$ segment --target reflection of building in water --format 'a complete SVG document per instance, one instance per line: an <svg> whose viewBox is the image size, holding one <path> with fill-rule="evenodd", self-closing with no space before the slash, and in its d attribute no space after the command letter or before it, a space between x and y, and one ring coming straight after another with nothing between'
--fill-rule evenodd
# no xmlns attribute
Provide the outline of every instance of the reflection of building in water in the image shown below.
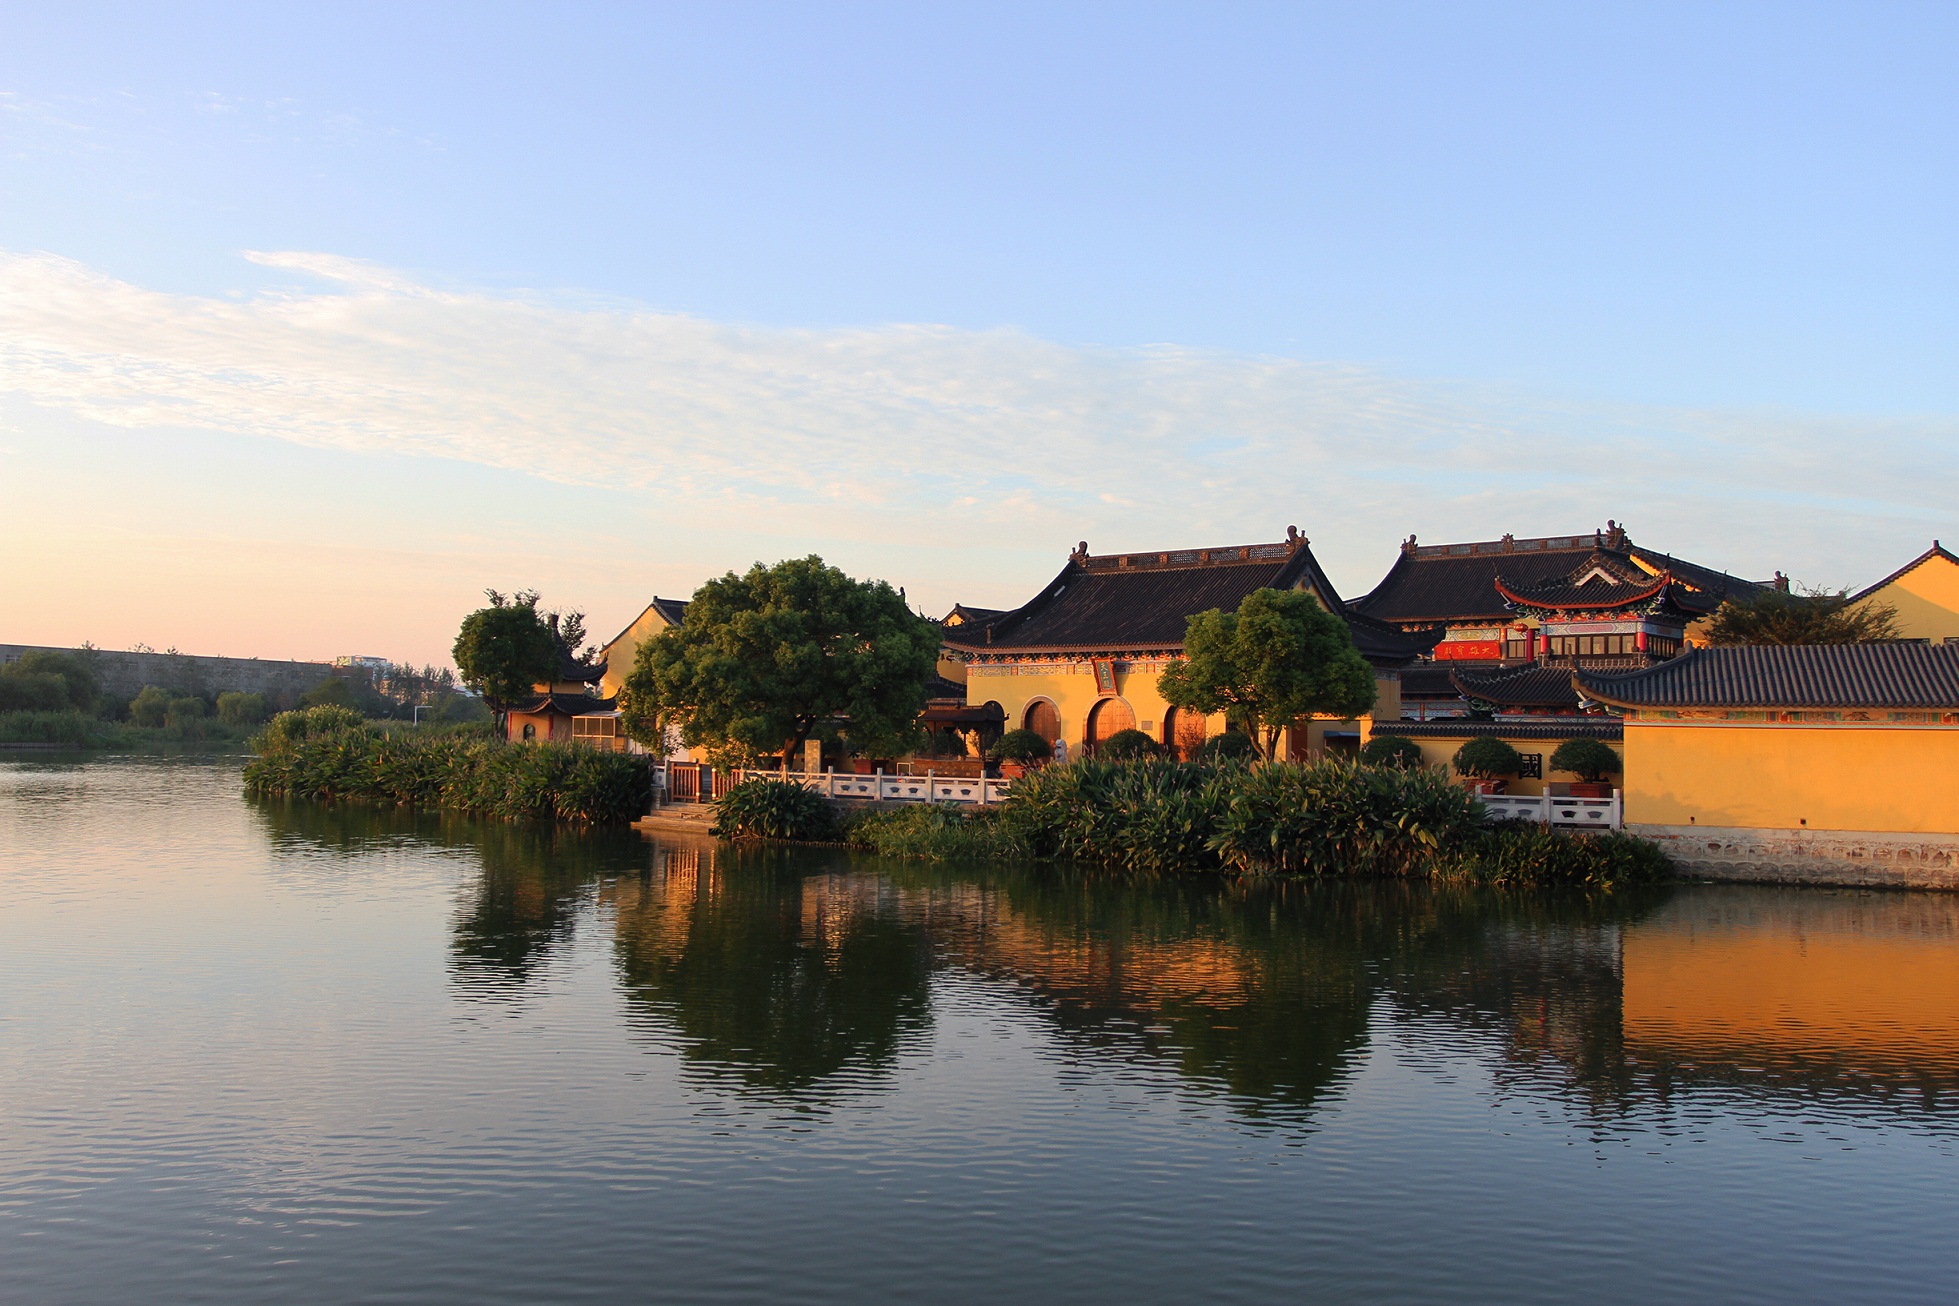
<svg viewBox="0 0 1959 1306"><path fill-rule="evenodd" d="M1626 931L1624 942L1624 1031L1628 1058L1636 1068L1681 1082L1705 1081L1861 1092L1911 1090L1930 1096L1959 1090L1959 900L1945 895L1828 893L1800 889L1752 892L1684 891L1652 919Z"/></svg>

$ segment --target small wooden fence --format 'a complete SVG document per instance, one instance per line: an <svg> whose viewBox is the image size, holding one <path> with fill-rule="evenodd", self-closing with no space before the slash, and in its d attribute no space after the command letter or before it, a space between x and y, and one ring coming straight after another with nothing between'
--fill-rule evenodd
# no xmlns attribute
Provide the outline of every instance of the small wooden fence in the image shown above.
<svg viewBox="0 0 1959 1306"><path fill-rule="evenodd" d="M917 775L888 775L880 771L865 775L827 771L815 773L716 768L704 763L669 762L654 765L655 784L666 802L680 803L713 801L744 780L761 777L800 783L832 799L944 803L985 804L1001 802L1011 786L1011 780L977 777L940 777L928 770Z"/></svg>

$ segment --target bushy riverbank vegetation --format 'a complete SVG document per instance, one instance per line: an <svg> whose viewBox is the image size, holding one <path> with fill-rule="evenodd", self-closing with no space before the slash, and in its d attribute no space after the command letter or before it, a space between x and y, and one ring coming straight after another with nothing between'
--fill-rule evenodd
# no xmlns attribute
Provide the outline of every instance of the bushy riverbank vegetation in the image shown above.
<svg viewBox="0 0 1959 1306"><path fill-rule="evenodd" d="M503 744L470 727L419 731L383 729L345 708L326 706L279 714L250 744L256 754L244 768L245 787L253 794L328 800L359 800L451 810L504 819L539 819L591 824L629 823L647 811L651 800L651 774L645 759L576 745L544 743Z"/></svg>
<svg viewBox="0 0 1959 1306"><path fill-rule="evenodd" d="M996 811L924 806L837 817L824 801L792 784L756 779L723 799L719 830L727 836L844 841L891 855L944 859L1056 858L1154 875L1209 871L1264 876L1370 875L1508 885L1557 883L1611 886L1663 879L1669 871L1663 853L1646 841L1618 833L1558 832L1527 823L1488 824L1477 800L1438 769L1363 765L1332 758L1306 764L1188 763L1159 759L1089 760L1041 769L1017 780L1008 801Z"/></svg>

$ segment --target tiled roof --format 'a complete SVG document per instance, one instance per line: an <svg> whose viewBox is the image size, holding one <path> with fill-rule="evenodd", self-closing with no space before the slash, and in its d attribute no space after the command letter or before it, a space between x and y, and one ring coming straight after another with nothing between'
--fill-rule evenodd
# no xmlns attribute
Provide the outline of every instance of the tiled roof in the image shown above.
<svg viewBox="0 0 1959 1306"><path fill-rule="evenodd" d="M1513 588L1525 591L1575 582L1595 569L1636 584L1651 580L1651 575L1641 560L1655 571L1671 571L1675 580L1704 591L1701 595L1681 591L1683 607L1711 611L1724 597L1753 594L1759 585L1631 545L1619 535L1623 548L1608 547L1603 534L1439 546L1407 546L1375 590L1353 603L1358 612L1389 622L1504 621L1514 614L1496 587L1499 574Z"/></svg>
<svg viewBox="0 0 1959 1306"><path fill-rule="evenodd" d="M1575 686L1589 699L1621 707L1959 709L1959 645L1873 643L1829 646L1758 646L1693 650L1642 671L1621 675L1576 671Z"/></svg>
<svg viewBox="0 0 1959 1306"><path fill-rule="evenodd" d="M1512 722L1475 718L1456 718L1423 722L1391 721L1376 722L1372 729L1374 735L1395 735L1415 739L1493 737L1508 739L1552 741L1583 737L1614 741L1623 739L1623 723L1617 719L1598 716L1579 716L1553 722L1545 721Z"/></svg>
<svg viewBox="0 0 1959 1306"><path fill-rule="evenodd" d="M1454 699L1461 696L1454 683L1455 669L1445 664L1425 663L1404 668L1400 674L1400 693L1404 701L1413 698L1441 698Z"/></svg>
<svg viewBox="0 0 1959 1306"><path fill-rule="evenodd" d="M1458 670L1451 675L1452 684L1463 697L1476 699L1499 706L1537 707L1577 709L1580 697L1572 684L1570 669L1536 665L1531 665L1482 674Z"/></svg>
<svg viewBox="0 0 1959 1306"><path fill-rule="evenodd" d="M1182 648L1188 617L1213 609L1233 611L1247 595L1259 589L1311 588L1329 608L1346 616L1357 648L1372 661L1406 662L1433 645L1433 637L1411 637L1380 622L1351 614L1311 554L1304 537L1294 536L1284 543L1182 551L1093 556L1080 549L1041 594L1017 610L946 630L949 645L979 653L1174 651Z"/></svg>
<svg viewBox="0 0 1959 1306"><path fill-rule="evenodd" d="M514 707L513 711L533 714L547 712L553 712L574 716L587 713L611 711L617 706L615 699L560 693L551 693L534 696L521 705Z"/></svg>

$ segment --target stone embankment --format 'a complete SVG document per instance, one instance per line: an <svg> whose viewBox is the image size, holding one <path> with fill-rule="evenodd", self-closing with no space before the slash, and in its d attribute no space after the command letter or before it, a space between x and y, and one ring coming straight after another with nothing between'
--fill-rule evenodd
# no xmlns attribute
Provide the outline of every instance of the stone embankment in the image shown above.
<svg viewBox="0 0 1959 1306"><path fill-rule="evenodd" d="M1959 890L1959 835L1811 830L1772 830L1704 826L1628 825L1627 831L1657 843L1686 878L1760 883Z"/></svg>

